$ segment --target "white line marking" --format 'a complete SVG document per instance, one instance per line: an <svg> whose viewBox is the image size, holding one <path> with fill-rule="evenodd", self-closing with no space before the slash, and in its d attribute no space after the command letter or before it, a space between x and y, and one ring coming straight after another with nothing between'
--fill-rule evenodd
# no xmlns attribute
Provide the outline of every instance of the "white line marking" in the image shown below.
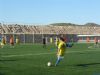
<svg viewBox="0 0 100 75"><path fill-rule="evenodd" d="M52 52L54 53L44 53L32 54L28 54L16 55L10 55L0 56L3 57L17 57L20 56L18 57L23 56L27 56L36 55L34 56L39 55L44 55L51 54L55 54L57 52ZM87 52L96 51L100 51L100 50L86 50L82 51L68 51L65 53L74 53Z"/></svg>

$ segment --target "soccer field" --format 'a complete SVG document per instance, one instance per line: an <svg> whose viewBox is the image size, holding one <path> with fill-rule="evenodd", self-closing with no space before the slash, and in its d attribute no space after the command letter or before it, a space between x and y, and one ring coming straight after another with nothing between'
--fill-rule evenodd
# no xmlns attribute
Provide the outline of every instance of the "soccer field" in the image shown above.
<svg viewBox="0 0 100 75"><path fill-rule="evenodd" d="M0 48L0 75L100 75L100 48L88 48L88 46L93 46L93 44L88 45L86 44L75 44L72 48L68 48L66 49L66 53L64 59L60 62L58 66L55 67L55 66L48 67L47 64L49 61L54 65L56 61L56 53L57 51L55 46L53 45L47 45L47 47L45 48L41 47L43 46L39 44L31 45L33 44L26 44L22 45L17 45L13 48L10 48L9 45L7 45L3 48Z"/></svg>

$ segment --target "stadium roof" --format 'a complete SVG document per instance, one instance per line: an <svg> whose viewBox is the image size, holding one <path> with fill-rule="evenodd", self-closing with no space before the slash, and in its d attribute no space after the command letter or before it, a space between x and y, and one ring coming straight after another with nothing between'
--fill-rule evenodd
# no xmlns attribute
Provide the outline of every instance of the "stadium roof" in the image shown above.
<svg viewBox="0 0 100 75"><path fill-rule="evenodd" d="M100 34L96 34L98 35L77 35L78 37L85 36L100 36Z"/></svg>

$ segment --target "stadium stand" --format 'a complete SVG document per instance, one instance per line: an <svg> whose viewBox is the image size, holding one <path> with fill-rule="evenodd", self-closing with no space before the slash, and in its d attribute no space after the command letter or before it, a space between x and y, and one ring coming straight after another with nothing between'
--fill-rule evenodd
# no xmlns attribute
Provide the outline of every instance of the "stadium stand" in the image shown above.
<svg viewBox="0 0 100 75"><path fill-rule="evenodd" d="M3 24L3 26L0 22L0 33L5 33L3 34L8 33L8 34L11 33L25 33L34 34L32 33L37 34L42 34L40 33L47 34L57 34L55 33L62 34L82 34L80 35L85 34L85 35L88 34L100 34L100 26L93 26L79 25L74 25L70 26L72 25L64 26L55 26L51 25L39 26L29 25L25 25L11 24L7 25Z"/></svg>
<svg viewBox="0 0 100 75"><path fill-rule="evenodd" d="M91 23L83 25L76 25L68 23L70 24L68 25L50 25L52 24L48 25L27 25L13 24L4 24L0 23L0 33L3 34L22 34L24 36L20 36L21 38L24 37L25 38L26 36L27 38L29 33L31 36L31 40L33 35L34 37L39 38L40 38L41 35L41 40L44 35L47 37L50 37L51 35L55 35L56 33L56 35L61 34L68 34L83 35L96 35L100 34L100 25L96 25L94 24L92 25ZM47 34L50 35L50 36L47 36ZM25 35L24 34L27 34L28 35Z"/></svg>

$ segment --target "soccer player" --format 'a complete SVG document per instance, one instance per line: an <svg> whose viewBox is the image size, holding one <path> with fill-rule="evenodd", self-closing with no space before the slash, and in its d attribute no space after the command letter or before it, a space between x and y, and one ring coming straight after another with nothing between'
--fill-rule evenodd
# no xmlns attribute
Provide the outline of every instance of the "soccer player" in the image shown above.
<svg viewBox="0 0 100 75"><path fill-rule="evenodd" d="M1 48L3 48L6 43L5 37L3 35L1 42Z"/></svg>
<svg viewBox="0 0 100 75"><path fill-rule="evenodd" d="M98 40L96 36L94 39L95 42L94 47L97 48L99 47Z"/></svg>
<svg viewBox="0 0 100 75"><path fill-rule="evenodd" d="M66 45L64 41L64 38L60 37L60 41L58 47L57 58L57 62L56 60L55 66L57 66L60 61L64 58L65 51L66 49Z"/></svg>
<svg viewBox="0 0 100 75"><path fill-rule="evenodd" d="M19 39L17 35L16 40L16 44L19 44Z"/></svg>
<svg viewBox="0 0 100 75"><path fill-rule="evenodd" d="M53 42L53 38L51 36L50 41L51 45Z"/></svg>
<svg viewBox="0 0 100 75"><path fill-rule="evenodd" d="M46 48L46 39L47 38L43 37L43 48Z"/></svg>
<svg viewBox="0 0 100 75"><path fill-rule="evenodd" d="M10 45L13 49L14 47L14 39L12 35L10 37Z"/></svg>

